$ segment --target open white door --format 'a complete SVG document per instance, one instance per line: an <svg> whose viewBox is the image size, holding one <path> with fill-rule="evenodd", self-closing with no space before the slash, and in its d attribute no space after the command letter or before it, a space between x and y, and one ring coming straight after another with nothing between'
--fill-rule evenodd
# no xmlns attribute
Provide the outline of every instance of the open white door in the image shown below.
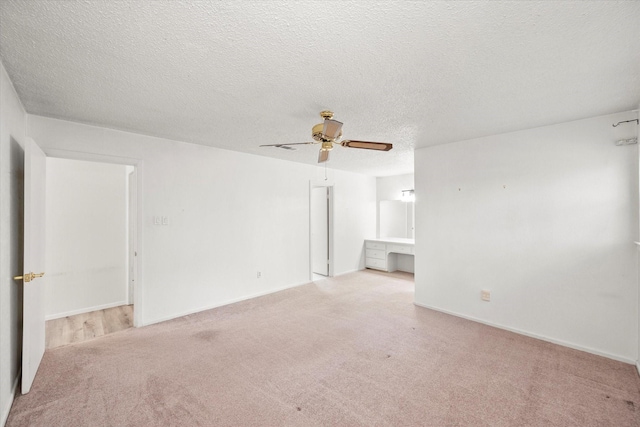
<svg viewBox="0 0 640 427"><path fill-rule="evenodd" d="M319 274L325 276L329 276L329 187L316 187L311 189L311 235L312 273Z"/></svg>
<svg viewBox="0 0 640 427"><path fill-rule="evenodd" d="M27 393L30 389L43 356L45 349L44 279L45 255L45 211L46 195L45 191L46 173L46 156L33 140L27 138L25 147L24 210L24 272L22 277L24 288L23 317L22 385L21 390L23 394Z"/></svg>

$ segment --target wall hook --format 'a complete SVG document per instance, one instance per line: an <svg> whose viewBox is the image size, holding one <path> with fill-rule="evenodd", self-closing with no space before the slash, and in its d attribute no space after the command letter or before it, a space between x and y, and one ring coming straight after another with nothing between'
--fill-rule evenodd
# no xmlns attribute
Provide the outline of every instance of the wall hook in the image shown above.
<svg viewBox="0 0 640 427"><path fill-rule="evenodd" d="M623 123L634 122L636 122L636 124L640 124L639 119L633 119L631 120L621 121L617 123L612 125L612 127L616 127Z"/></svg>

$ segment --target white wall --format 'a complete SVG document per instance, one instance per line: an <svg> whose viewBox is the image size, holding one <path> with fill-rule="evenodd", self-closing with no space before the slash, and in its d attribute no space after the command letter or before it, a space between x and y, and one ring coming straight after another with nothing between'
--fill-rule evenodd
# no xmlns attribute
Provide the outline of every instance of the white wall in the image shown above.
<svg viewBox="0 0 640 427"><path fill-rule="evenodd" d="M45 314L47 319L51 319L120 305L127 304L127 266L128 262L127 243L127 167L122 165L54 158L48 157L47 162L47 205L46 268L48 279L45 295Z"/></svg>
<svg viewBox="0 0 640 427"><path fill-rule="evenodd" d="M638 236L638 146L614 146L612 123L638 116L629 112L415 150L416 204L416 304L434 308L630 362L637 359L638 274L636 250L633 242ZM480 301L480 289L491 290L491 303Z"/></svg>
<svg viewBox="0 0 640 427"><path fill-rule="evenodd" d="M375 233L376 221L376 181L374 177L334 170L329 176L329 180L333 182L334 189L333 196L334 208L333 212L334 236L333 246L334 252L334 268L333 272L336 276L345 273L364 269L364 240ZM321 174L322 168L311 167Z"/></svg>
<svg viewBox="0 0 640 427"><path fill-rule="evenodd" d="M23 226L24 147L26 124L26 113L2 64L0 62L0 425L4 425L10 409L21 364L21 351L22 283L12 280L13 275L22 274Z"/></svg>
<svg viewBox="0 0 640 427"><path fill-rule="evenodd" d="M323 180L324 168L80 124L30 115L28 129L30 136L47 151L59 149L133 158L142 160L139 170L143 191L139 195L143 204L142 240L139 244L142 302L136 301L136 313L141 316L141 324L147 324L307 282L309 278L309 182ZM362 241L375 232L376 199L375 178L347 172L329 170L329 182L334 184L335 275L363 268ZM153 225L153 216L168 216L169 225ZM256 271L262 271L262 278L257 278Z"/></svg>

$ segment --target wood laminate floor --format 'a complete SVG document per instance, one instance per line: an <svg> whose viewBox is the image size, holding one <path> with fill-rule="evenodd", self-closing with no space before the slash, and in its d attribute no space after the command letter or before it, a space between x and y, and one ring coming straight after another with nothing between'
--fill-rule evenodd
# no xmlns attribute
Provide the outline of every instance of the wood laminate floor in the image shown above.
<svg viewBox="0 0 640 427"><path fill-rule="evenodd" d="M133 326L133 305L125 305L51 320L46 322L46 349L54 348L90 339L126 329Z"/></svg>

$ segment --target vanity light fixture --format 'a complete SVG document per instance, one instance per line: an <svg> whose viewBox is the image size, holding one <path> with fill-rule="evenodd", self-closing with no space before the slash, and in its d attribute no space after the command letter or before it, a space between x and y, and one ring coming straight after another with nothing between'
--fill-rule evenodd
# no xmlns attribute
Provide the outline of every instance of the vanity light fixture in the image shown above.
<svg viewBox="0 0 640 427"><path fill-rule="evenodd" d="M402 190L401 199L401 201L406 202L414 202L415 200L415 194L413 189L409 190Z"/></svg>

